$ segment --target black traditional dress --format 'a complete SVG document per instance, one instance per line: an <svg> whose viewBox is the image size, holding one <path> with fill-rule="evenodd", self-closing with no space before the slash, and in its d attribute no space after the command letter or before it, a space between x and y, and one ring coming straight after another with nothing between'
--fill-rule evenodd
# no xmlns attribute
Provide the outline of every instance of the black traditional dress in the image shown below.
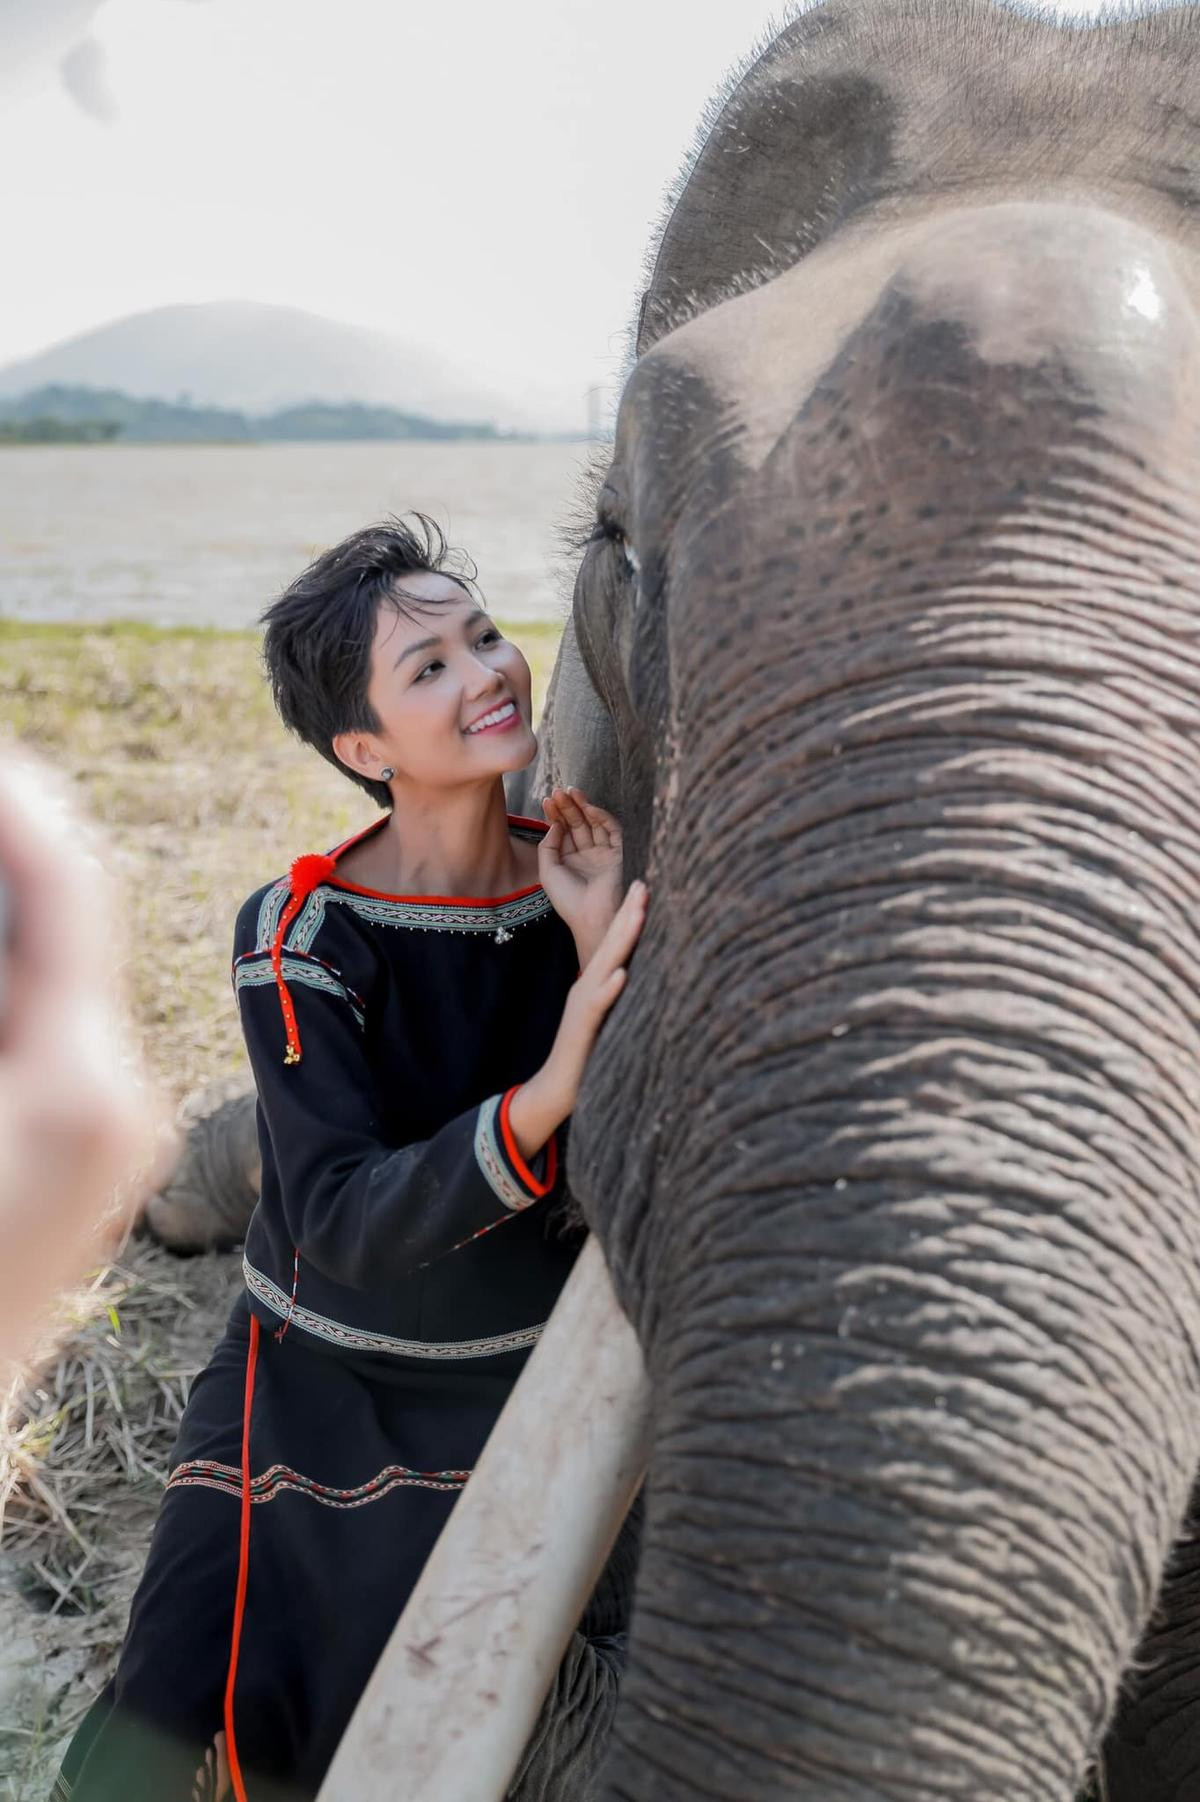
<svg viewBox="0 0 1200 1802"><path fill-rule="evenodd" d="M336 860L384 821L323 857L309 857L246 902L238 917L233 976L258 1096L263 1188L245 1243L245 1287L212 1360L193 1386L171 1461L168 1485L116 1675L71 1746L55 1795L79 1802L189 1802L194 1774L223 1721L232 1728L249 1799L314 1795L368 1676L564 1282L579 1247L555 1219L564 1151L561 1132L527 1165L507 1124L512 1093L547 1058L578 963L572 936L538 885L495 900L389 896L341 879ZM575 1699L585 1715L597 1674L575 1672ZM546 825L509 816L513 835L536 842ZM601 1635L623 1625L607 1602Z"/></svg>

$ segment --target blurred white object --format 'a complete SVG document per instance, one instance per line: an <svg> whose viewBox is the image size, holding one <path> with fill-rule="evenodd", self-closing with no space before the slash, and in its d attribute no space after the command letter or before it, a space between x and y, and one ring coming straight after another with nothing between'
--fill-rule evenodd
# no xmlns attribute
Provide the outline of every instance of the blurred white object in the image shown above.
<svg viewBox="0 0 1200 1802"><path fill-rule="evenodd" d="M115 118L117 108L110 85L104 47L89 33L92 23L104 0L0 0L0 93L11 95L35 85L55 68L73 99L89 115L106 124Z"/></svg>
<svg viewBox="0 0 1200 1802"><path fill-rule="evenodd" d="M92 834L75 815L57 777L0 745L0 877L5 899L0 971L0 1367L25 1351L54 1293L106 1259L171 1150L171 1127L144 1078L121 1007L111 897Z"/></svg>

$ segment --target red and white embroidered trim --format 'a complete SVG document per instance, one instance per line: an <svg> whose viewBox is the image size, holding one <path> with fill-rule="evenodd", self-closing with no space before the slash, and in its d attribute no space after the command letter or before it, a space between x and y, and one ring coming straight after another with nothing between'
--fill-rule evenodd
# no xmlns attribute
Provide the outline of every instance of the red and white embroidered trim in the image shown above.
<svg viewBox="0 0 1200 1802"><path fill-rule="evenodd" d="M281 1343L285 1336L295 1311L297 1299L299 1267L299 1249L297 1245L294 1250L292 1287L287 1312L281 1325L274 1331L273 1336L276 1341Z"/></svg>
<svg viewBox="0 0 1200 1802"><path fill-rule="evenodd" d="M387 1466L368 1481L351 1488L339 1488L320 1483L286 1465L276 1464L250 1479L250 1500L252 1505L273 1501L286 1492L302 1493L327 1506L349 1508L364 1506L400 1487L418 1487L442 1491L459 1491L472 1473L468 1470L421 1472L397 1465ZM169 1476L166 1489L200 1486L208 1487L240 1500L242 1495L242 1474L238 1467L209 1460L192 1460L181 1463Z"/></svg>

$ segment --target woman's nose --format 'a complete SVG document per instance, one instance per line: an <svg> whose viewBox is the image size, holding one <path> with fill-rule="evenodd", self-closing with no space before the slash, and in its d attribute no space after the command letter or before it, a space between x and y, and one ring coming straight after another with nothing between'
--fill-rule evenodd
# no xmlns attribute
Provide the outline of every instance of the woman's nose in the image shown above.
<svg viewBox="0 0 1200 1802"><path fill-rule="evenodd" d="M503 686L502 674L492 666L479 659L473 659L474 666L468 679L472 692L478 694L485 694Z"/></svg>

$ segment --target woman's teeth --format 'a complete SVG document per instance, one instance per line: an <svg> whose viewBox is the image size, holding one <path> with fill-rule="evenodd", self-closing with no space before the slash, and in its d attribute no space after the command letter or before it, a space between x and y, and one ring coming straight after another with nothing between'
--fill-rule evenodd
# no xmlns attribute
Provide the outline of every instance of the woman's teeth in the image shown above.
<svg viewBox="0 0 1200 1802"><path fill-rule="evenodd" d="M468 734L476 733L501 722L511 716L515 711L515 705L510 701L487 715L467 729Z"/></svg>

